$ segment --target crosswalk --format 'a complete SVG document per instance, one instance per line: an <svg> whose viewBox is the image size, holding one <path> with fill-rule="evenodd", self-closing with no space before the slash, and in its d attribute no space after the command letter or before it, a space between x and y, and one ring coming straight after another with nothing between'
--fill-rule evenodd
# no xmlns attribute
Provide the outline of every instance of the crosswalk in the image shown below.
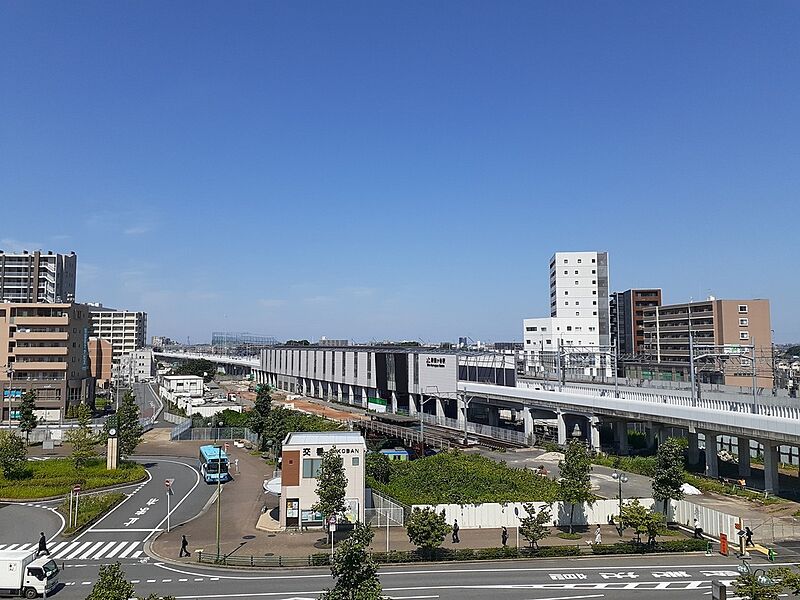
<svg viewBox="0 0 800 600"><path fill-rule="evenodd" d="M59 560L73 560L80 561L87 560L134 559L138 558L143 554L142 541L116 541L57 542L49 547L50 557ZM24 550L35 551L39 543L26 543L24 544L0 544L0 550Z"/></svg>

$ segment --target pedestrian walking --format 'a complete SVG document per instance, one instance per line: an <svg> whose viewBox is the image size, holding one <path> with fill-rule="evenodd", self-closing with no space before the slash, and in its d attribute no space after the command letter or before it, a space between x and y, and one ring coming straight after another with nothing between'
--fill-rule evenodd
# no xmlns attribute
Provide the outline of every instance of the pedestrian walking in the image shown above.
<svg viewBox="0 0 800 600"><path fill-rule="evenodd" d="M753 532L752 531L749 526L745 526L745 548L749 546L753 546L755 545L752 539Z"/></svg>
<svg viewBox="0 0 800 600"><path fill-rule="evenodd" d="M189 557L190 553L188 551L188 541L185 535L182 535L181 546L179 557L185 557L183 556Z"/></svg>
<svg viewBox="0 0 800 600"><path fill-rule="evenodd" d="M38 543L38 547L36 555L38 558L42 553L49 556L49 551L47 548L47 541L44 533L40 531L40 537Z"/></svg>
<svg viewBox="0 0 800 600"><path fill-rule="evenodd" d="M693 537L696 539L702 539L703 530L699 521L696 517L694 520L694 533Z"/></svg>
<svg viewBox="0 0 800 600"><path fill-rule="evenodd" d="M460 543L459 534L459 526L457 520L454 520L454 523L452 529L452 543L456 544Z"/></svg>
<svg viewBox="0 0 800 600"><path fill-rule="evenodd" d="M602 537L601 528L599 524L596 525L596 526L594 538L594 544L602 544Z"/></svg>
<svg viewBox="0 0 800 600"><path fill-rule="evenodd" d="M508 536L508 532L506 526L502 526L501 537L502 546L504 547L507 546Z"/></svg>

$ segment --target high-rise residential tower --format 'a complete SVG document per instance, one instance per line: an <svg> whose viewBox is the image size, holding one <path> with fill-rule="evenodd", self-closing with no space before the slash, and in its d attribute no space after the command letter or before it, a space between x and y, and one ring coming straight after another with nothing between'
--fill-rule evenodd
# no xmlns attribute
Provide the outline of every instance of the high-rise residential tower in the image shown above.
<svg viewBox="0 0 800 600"><path fill-rule="evenodd" d="M44 253L40 251L16 253L6 253L0 250L0 302L49 303L70 303L75 301L77 256L74 252L67 254Z"/></svg>

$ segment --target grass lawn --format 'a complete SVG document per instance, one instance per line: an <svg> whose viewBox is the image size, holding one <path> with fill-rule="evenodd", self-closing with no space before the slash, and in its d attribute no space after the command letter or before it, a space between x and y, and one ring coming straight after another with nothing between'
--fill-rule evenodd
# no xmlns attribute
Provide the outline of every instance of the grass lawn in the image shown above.
<svg viewBox="0 0 800 600"><path fill-rule="evenodd" d="M110 510L125 499L126 495L118 492L83 496L79 497L78 507L77 524L71 527L66 527L62 533L68 535L77 531L98 517ZM59 511L69 524L69 498L66 498L58 508Z"/></svg>
<svg viewBox="0 0 800 600"><path fill-rule="evenodd" d="M80 484L83 491L87 491L113 485L136 482L145 477L146 472L143 466L137 463L122 461L118 470L106 471L104 460L95 460L81 468L76 468L70 459L65 458L42 461L32 461L28 463L25 474L20 478L7 480L0 473L0 498L21 499L36 499L67 494L75 484Z"/></svg>

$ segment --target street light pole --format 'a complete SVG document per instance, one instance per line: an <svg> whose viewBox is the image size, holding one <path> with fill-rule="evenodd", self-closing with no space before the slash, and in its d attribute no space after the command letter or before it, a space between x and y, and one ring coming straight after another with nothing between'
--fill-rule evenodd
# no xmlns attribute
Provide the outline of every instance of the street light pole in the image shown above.
<svg viewBox="0 0 800 600"><path fill-rule="evenodd" d="M618 484L619 510L619 523L617 529L620 537L622 537L623 528L622 527L623 496L622 493L622 485L628 481L628 477L624 474L626 473L614 471L612 474L613 479L617 480Z"/></svg>
<svg viewBox="0 0 800 600"><path fill-rule="evenodd" d="M220 529L221 507L221 455L223 447L224 446L220 445L216 447L218 451L217 458L217 500L216 523L216 560L219 561L220 553Z"/></svg>

